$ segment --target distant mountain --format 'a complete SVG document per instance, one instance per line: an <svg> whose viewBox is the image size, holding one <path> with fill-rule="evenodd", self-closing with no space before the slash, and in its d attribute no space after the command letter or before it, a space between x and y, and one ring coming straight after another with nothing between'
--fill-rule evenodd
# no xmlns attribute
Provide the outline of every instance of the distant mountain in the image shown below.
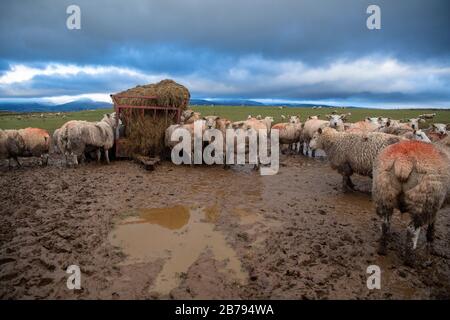
<svg viewBox="0 0 450 320"><path fill-rule="evenodd" d="M199 99L190 99L190 105L207 106L215 106L219 105L228 106L273 106L296 107L311 107L318 106L318 104L292 103L264 103L251 100L235 99L231 100L227 99L221 100L213 99L215 100ZM331 108L334 106L324 105L319 105L325 108Z"/></svg>
<svg viewBox="0 0 450 320"><path fill-rule="evenodd" d="M74 101L56 106L55 110L62 111L62 112L75 111L90 110L95 109L112 108L112 103L103 102L88 100L77 100L75 101Z"/></svg>
<svg viewBox="0 0 450 320"><path fill-rule="evenodd" d="M0 102L0 111L22 112L37 112L50 111L48 105L40 103L32 102L19 103L13 102Z"/></svg>
<svg viewBox="0 0 450 320"><path fill-rule="evenodd" d="M220 100L192 99L190 101L190 105L211 106L211 105L238 106L264 106L264 104L262 103L251 100L245 100L239 99L227 100L229 99Z"/></svg>
<svg viewBox="0 0 450 320"><path fill-rule="evenodd" d="M89 99L84 99L62 104L56 104L41 102L0 102L0 111L25 112L64 112L77 111L97 109L108 108L112 107L112 103L94 101Z"/></svg>
<svg viewBox="0 0 450 320"><path fill-rule="evenodd" d="M21 112L67 112L98 109L107 108L112 108L112 103L94 101L89 99L81 99L62 104L55 104L43 102L0 102L0 111ZM282 103L263 103L252 100L240 99L216 99L212 100L204 99L190 99L190 105L207 106L216 106L220 105L227 106L261 106L259 107L270 106L297 107L310 107L317 106L317 104ZM324 108L331 107L333 106L321 105Z"/></svg>

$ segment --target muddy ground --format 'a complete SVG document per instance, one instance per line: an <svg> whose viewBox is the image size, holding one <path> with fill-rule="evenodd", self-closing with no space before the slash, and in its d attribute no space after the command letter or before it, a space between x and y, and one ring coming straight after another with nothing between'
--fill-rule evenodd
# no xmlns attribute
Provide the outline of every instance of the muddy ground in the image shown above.
<svg viewBox="0 0 450 320"><path fill-rule="evenodd" d="M380 256L376 253L379 225L369 194L364 192L342 193L339 175L330 169L325 161L295 155L282 157L282 166L276 176L262 176L246 167L236 167L229 170L211 166L176 166L165 161L153 172L147 172L131 161L116 161L109 165L90 163L72 169L53 165L45 167L29 164L20 169L8 170L4 167L0 170L0 299L181 299L219 299L226 298L249 299L267 298L272 299L421 299L450 298L450 208L442 209L438 215L435 244L436 254L430 255L426 253L424 234L421 235L416 266L412 268L402 265L401 252L407 217L395 216L388 256ZM69 290L66 285L68 266L74 264L81 267L81 290ZM366 267L378 264L382 273L380 290L368 290ZM371 182L368 178L357 177L353 180L362 190L369 191ZM152 208L162 208L157 212L151 212Z"/></svg>

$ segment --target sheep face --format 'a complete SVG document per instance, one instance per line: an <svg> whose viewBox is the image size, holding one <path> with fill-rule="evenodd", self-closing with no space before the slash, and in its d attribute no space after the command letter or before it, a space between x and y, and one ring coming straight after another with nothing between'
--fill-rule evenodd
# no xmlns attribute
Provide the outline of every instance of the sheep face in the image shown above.
<svg viewBox="0 0 450 320"><path fill-rule="evenodd" d="M184 122L186 121L194 115L194 111L192 110L187 110L183 111L183 112L181 116L181 121Z"/></svg>
<svg viewBox="0 0 450 320"><path fill-rule="evenodd" d="M432 125L432 131L439 134L443 135L447 134L447 126L444 124L438 123L436 123Z"/></svg>
<svg viewBox="0 0 450 320"><path fill-rule="evenodd" d="M407 120L409 125L412 129L417 130L419 129L419 123L426 121L420 118L412 118Z"/></svg>
<svg viewBox="0 0 450 320"><path fill-rule="evenodd" d="M289 123L294 124L300 123L300 118L297 116L290 116L289 119ZM273 122L273 119L272 120Z"/></svg>
<svg viewBox="0 0 450 320"><path fill-rule="evenodd" d="M204 121L205 119L205 127L208 129L215 129L217 126L217 120L220 118L217 116L208 116L203 118Z"/></svg>
<svg viewBox="0 0 450 320"><path fill-rule="evenodd" d="M339 127L344 125L344 124L343 120L345 119L345 115L331 115L329 116L330 122L330 127L335 128Z"/></svg>
<svg viewBox="0 0 450 320"><path fill-rule="evenodd" d="M383 117L379 117L378 120L378 122L381 128L388 127L389 127L391 123L391 119L389 118Z"/></svg>
<svg viewBox="0 0 450 320"><path fill-rule="evenodd" d="M364 120L366 120L366 122L376 125L379 125L379 118L377 117L368 117Z"/></svg>
<svg viewBox="0 0 450 320"><path fill-rule="evenodd" d="M323 149L322 143L320 138L323 132L323 131L320 127L314 134L310 141L309 146L311 150Z"/></svg>

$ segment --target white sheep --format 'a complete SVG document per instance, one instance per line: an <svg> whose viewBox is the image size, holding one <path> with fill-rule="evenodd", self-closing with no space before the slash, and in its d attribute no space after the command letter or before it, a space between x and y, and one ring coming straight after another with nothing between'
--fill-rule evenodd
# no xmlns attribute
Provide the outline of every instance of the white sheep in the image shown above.
<svg viewBox="0 0 450 320"><path fill-rule="evenodd" d="M340 115L336 114L329 115L325 116L329 119L329 125L330 127L335 129L338 131L345 131L345 124L344 122L351 113L347 113L349 114L342 114Z"/></svg>
<svg viewBox="0 0 450 320"><path fill-rule="evenodd" d="M301 140L301 144L300 148L302 153L308 155L309 147L310 142L313 136L320 128L324 128L328 126L329 126L329 121L319 119L319 116L310 116L306 122L304 123L302 132L300 140ZM311 156L315 158L315 150L311 150ZM306 149L305 147L306 144Z"/></svg>
<svg viewBox="0 0 450 320"><path fill-rule="evenodd" d="M102 120L97 122L77 121L70 121L63 126L63 131L61 139L66 160L70 157L77 166L79 158L83 159L84 154L89 147L95 150L97 154L97 161L100 161L101 153L102 148L104 151L106 161L109 165L109 151L113 146L117 122L115 113L112 114L105 114Z"/></svg>
<svg viewBox="0 0 450 320"><path fill-rule="evenodd" d="M350 178L353 173L371 177L372 173L373 163L376 157L382 149L389 145L400 141L402 138L392 135L376 132L371 132L363 134L357 133L339 132L331 128L319 128L310 141L310 149L321 149L325 151L328 160L332 168L338 171L343 176L343 187L344 191L353 190L354 186Z"/></svg>
<svg viewBox="0 0 450 320"><path fill-rule="evenodd" d="M199 112L195 112L192 110L184 110L181 116L181 123L188 124L193 123L198 120L201 119L201 115Z"/></svg>
<svg viewBox="0 0 450 320"><path fill-rule="evenodd" d="M279 130L279 144L285 144L289 145L291 151L297 148L296 144L300 144L300 140L302 131L302 125L298 116L291 116L288 123L280 123L276 124L271 128ZM300 151L300 145L298 150Z"/></svg>

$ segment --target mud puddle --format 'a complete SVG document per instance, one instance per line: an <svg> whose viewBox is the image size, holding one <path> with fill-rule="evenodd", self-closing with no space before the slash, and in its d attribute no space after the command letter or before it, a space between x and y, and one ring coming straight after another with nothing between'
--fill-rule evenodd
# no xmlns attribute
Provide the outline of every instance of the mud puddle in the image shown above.
<svg viewBox="0 0 450 320"><path fill-rule="evenodd" d="M225 262L222 272L235 281L241 284L245 284L247 280L247 275L242 269L242 265L235 252L227 243L224 234L216 230L214 223L217 219L219 212L216 207L202 208L190 208L183 206L176 206L167 208L141 209L136 212L136 216L129 217L120 222L109 236L110 243L115 246L120 247L127 256L126 260L122 264L127 265L154 261L158 259L165 259L164 265L148 292L156 292L161 295L169 294L172 289L178 287L182 277L203 252L210 250L216 260Z"/></svg>

